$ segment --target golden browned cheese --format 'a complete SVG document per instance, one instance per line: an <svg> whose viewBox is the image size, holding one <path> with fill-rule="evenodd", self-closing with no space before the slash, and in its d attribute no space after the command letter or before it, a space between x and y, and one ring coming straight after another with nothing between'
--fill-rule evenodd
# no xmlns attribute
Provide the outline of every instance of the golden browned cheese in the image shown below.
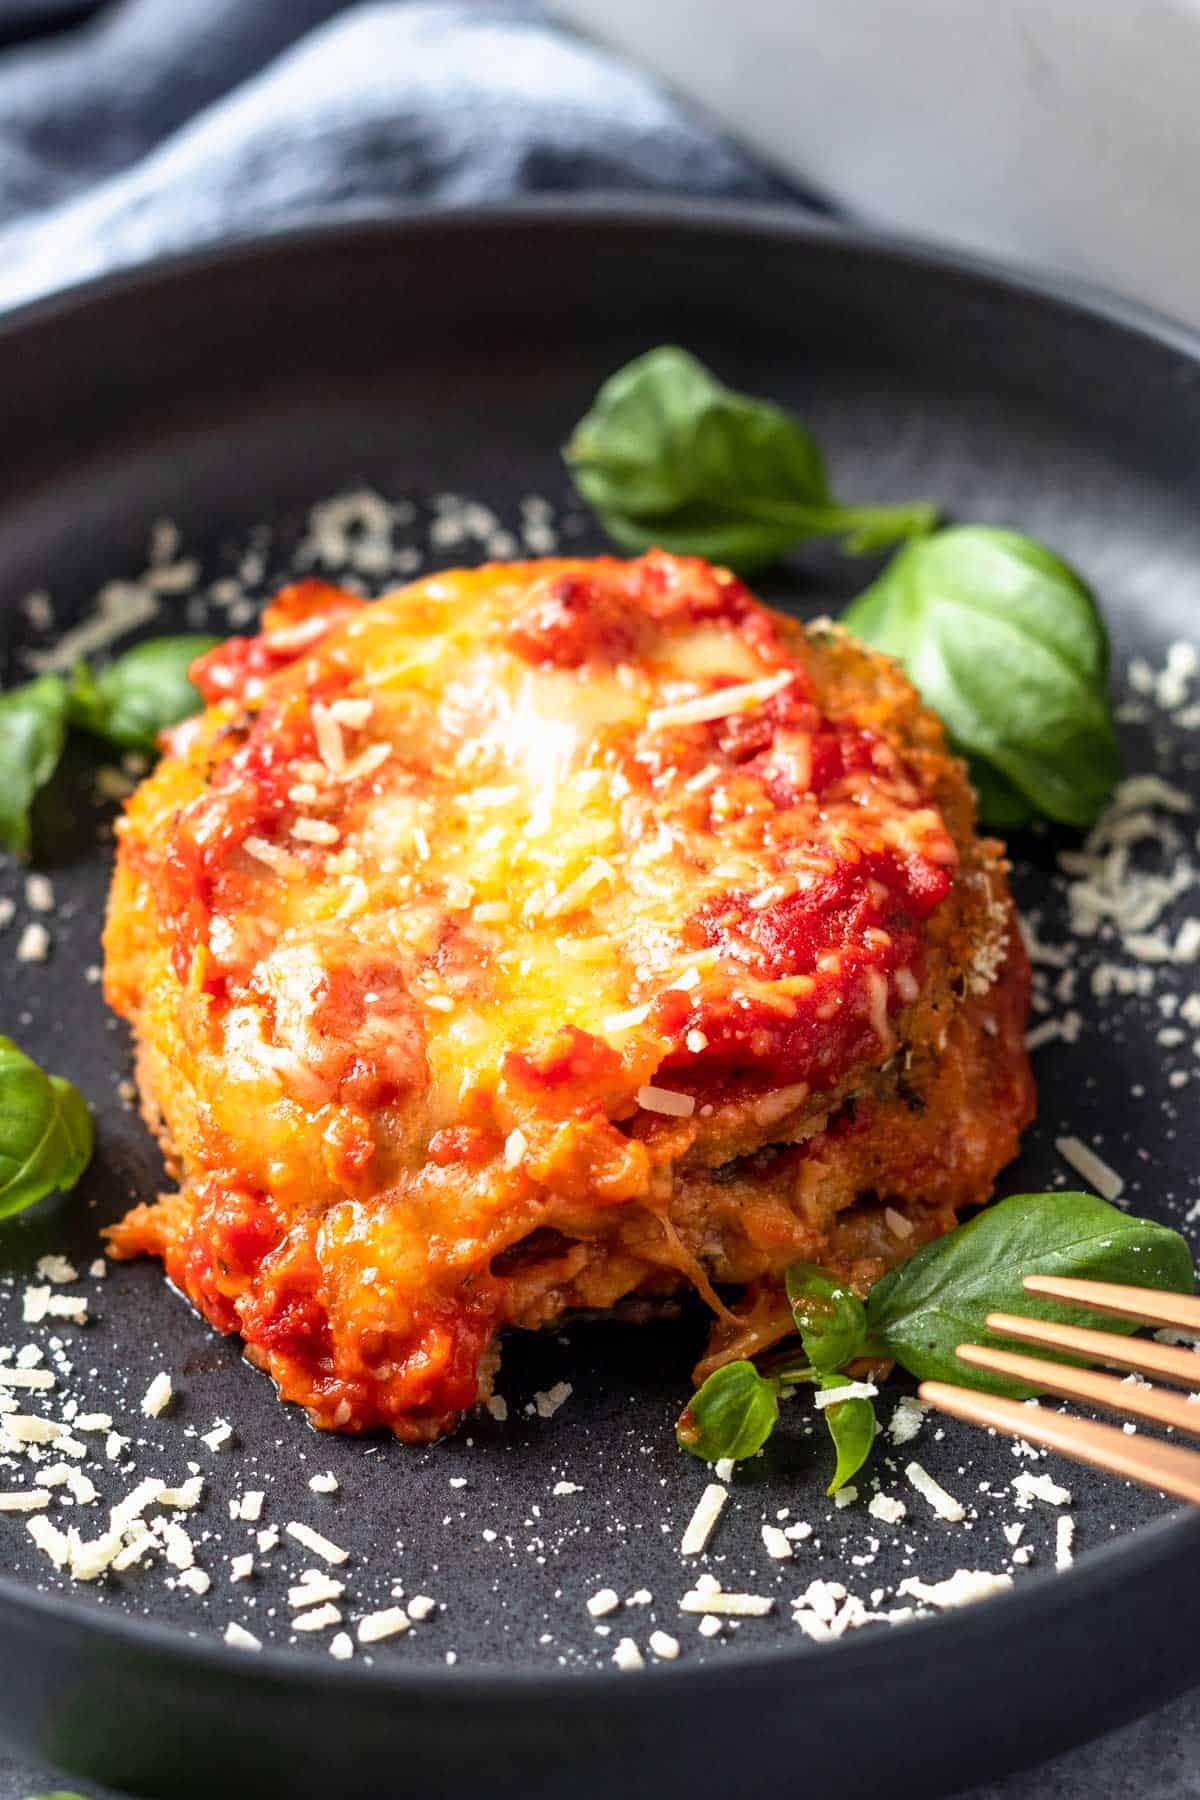
<svg viewBox="0 0 1200 1800"><path fill-rule="evenodd" d="M1029 980L997 844L977 837L966 774L900 670L830 626L803 628L763 607L726 571L658 553L631 562L555 560L438 574L370 604L320 582L285 590L265 617L262 636L223 645L196 668L208 710L182 727L122 819L106 937L106 995L134 1027L143 1106L180 1188L133 1211L112 1235L117 1254L158 1253L176 1284L323 1426L432 1436L491 1389L498 1331L697 1287L715 1311L713 1357L757 1350L788 1331L781 1274L794 1259L826 1263L860 1289L989 1193L1034 1107L1024 1036Z"/></svg>

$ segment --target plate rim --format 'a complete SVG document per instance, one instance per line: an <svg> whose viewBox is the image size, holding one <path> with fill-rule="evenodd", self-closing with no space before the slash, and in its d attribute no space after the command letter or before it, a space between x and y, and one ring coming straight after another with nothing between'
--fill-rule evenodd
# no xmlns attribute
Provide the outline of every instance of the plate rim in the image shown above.
<svg viewBox="0 0 1200 1800"><path fill-rule="evenodd" d="M0 311L0 359L23 335L156 286L189 281L273 257L327 252L333 243L381 243L392 237L537 226L550 233L564 226L706 236L717 233L862 252L881 262L913 265L932 278L965 278L1003 293L1011 302L1031 301L1149 340L1200 367L1200 330L1106 288L1046 269L1016 270L986 255L944 247L903 234L864 229L778 204L600 193L573 197L531 196L497 206L398 205L227 237L94 276ZM622 1673L613 1667L575 1668L344 1662L312 1650L267 1644L252 1654L175 1624L106 1609L72 1594L39 1590L0 1570L0 1611L24 1613L35 1630L86 1636L99 1651L109 1642L126 1653L164 1658L174 1671L223 1680L232 1675L298 1697L319 1686L322 1695L396 1697L441 1707L448 1699L502 1707L537 1693L555 1701L607 1702ZM915 1630L928 1654L959 1659L1010 1626L1027 1633L1062 1610L1118 1600L1124 1584L1142 1582L1200 1553L1200 1510L1185 1507L1097 1547L1067 1569L1043 1573L988 1602L909 1622L904 1640ZM737 1651L734 1667L743 1676L766 1677L785 1668L831 1671L851 1682L882 1676L891 1662L892 1633L871 1631L820 1644L807 1641ZM706 1663L653 1663L620 1691L638 1708L661 1690L728 1688L731 1668L723 1658Z"/></svg>

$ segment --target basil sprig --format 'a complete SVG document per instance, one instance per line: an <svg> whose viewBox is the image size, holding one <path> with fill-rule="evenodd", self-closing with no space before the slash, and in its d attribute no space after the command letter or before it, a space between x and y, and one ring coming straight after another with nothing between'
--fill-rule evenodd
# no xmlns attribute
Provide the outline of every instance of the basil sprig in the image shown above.
<svg viewBox="0 0 1200 1800"><path fill-rule="evenodd" d="M724 1364L705 1381L676 1425L677 1442L704 1461L715 1462L729 1457L739 1461L754 1455L772 1434L778 1419L779 1381L760 1373L751 1361L740 1360Z"/></svg>
<svg viewBox="0 0 1200 1800"><path fill-rule="evenodd" d="M871 1289L864 1306L821 1269L797 1264L787 1274L788 1295L804 1353L765 1374L745 1360L718 1368L701 1386L676 1430L681 1446L708 1461L752 1455L768 1440L777 1418L779 1396L808 1381L827 1389L845 1383L845 1367L860 1358L894 1361L918 1379L939 1379L1024 1399L1043 1390L976 1369L957 1359L960 1344L1002 1342L986 1328L988 1313L1000 1312L1096 1326L1124 1335L1136 1329L1136 1321L1096 1317L1084 1309L1028 1295L1021 1284L1026 1276L1039 1273L1102 1280L1191 1293L1194 1279L1191 1251L1180 1234L1152 1220L1133 1217L1088 1192L1057 1191L1012 1196L988 1208L892 1270ZM859 1397L823 1409L837 1452L837 1468L828 1492L835 1493L865 1462L876 1432L870 1399Z"/></svg>
<svg viewBox="0 0 1200 1800"><path fill-rule="evenodd" d="M832 497L820 449L805 424L776 405L724 387L698 359L681 349L665 345L640 356L607 379L565 447L564 456L577 489L616 542L635 551L657 546L677 553L698 555L745 572L771 562L796 543L815 536L840 536L848 550L867 552L932 529L937 513L927 504L846 506Z"/></svg>
<svg viewBox="0 0 1200 1800"><path fill-rule="evenodd" d="M839 1403L828 1404L823 1410L823 1415L836 1452L835 1471L826 1491L832 1497L853 1478L868 1460L877 1431L875 1410L870 1398L858 1395ZM819 1387L826 1392L850 1385L850 1377L840 1373L821 1374Z"/></svg>
<svg viewBox="0 0 1200 1800"><path fill-rule="evenodd" d="M902 549L842 618L849 631L901 661L928 704L939 714L954 745L969 758L985 821L1003 828L1026 824L1039 815L1070 825L1088 826L1099 816L1120 773L1120 762L1108 692L1109 654L1107 635L1093 597L1078 575L1050 550L1015 531L986 526L963 526L943 530Z"/></svg>
<svg viewBox="0 0 1200 1800"><path fill-rule="evenodd" d="M1129 1215L1090 1193L1070 1192L1015 1195L983 1211L945 1237L933 1241L881 1279L870 1292L866 1308L871 1348L898 1362L918 1379L940 1379L1021 1398L1036 1390L967 1366L956 1358L957 1346L967 1342L996 1345L1002 1342L985 1327L989 1312L1023 1314L1070 1324L1097 1324L1087 1310L1025 1294L1022 1278L1035 1274L1094 1279L1185 1293L1193 1289L1193 1263L1186 1241L1168 1226ZM1123 1334L1136 1330L1136 1322L1105 1318L1103 1328ZM1029 1355L1053 1355L1024 1345Z"/></svg>
<svg viewBox="0 0 1200 1800"><path fill-rule="evenodd" d="M187 674L192 663L218 641L214 638L182 635L151 639L136 646L97 673L81 662L73 673L69 693L70 722L106 742L123 749L154 754L159 733L195 713L203 701Z"/></svg>
<svg viewBox="0 0 1200 1800"><path fill-rule="evenodd" d="M0 696L0 846L22 855L28 854L31 836L30 813L35 796L54 773L62 754L67 728L67 692L65 684L56 676L46 675Z"/></svg>
<svg viewBox="0 0 1200 1800"><path fill-rule="evenodd" d="M79 1091L65 1078L48 1075L9 1038L0 1036L0 1218L23 1210L57 1188L67 1190L74 1186L90 1162L94 1142L91 1117Z"/></svg>
<svg viewBox="0 0 1200 1800"><path fill-rule="evenodd" d="M76 727L119 749L154 753L159 733L199 710L203 699L188 678L190 664L219 640L208 636L182 635L155 639L136 646L97 672L81 661L68 680L50 673L0 695L0 848L26 856L31 838L30 813L36 795L52 776L61 757L68 727Z"/></svg>
<svg viewBox="0 0 1200 1800"><path fill-rule="evenodd" d="M812 1367L820 1371L837 1371L857 1354L866 1336L866 1317L862 1301L826 1271L814 1265L797 1263L786 1271L786 1291L805 1355Z"/></svg>
<svg viewBox="0 0 1200 1800"><path fill-rule="evenodd" d="M1119 757L1108 692L1109 641L1093 597L1079 576L1053 552L1015 531L971 524L935 532L936 511L929 505L847 507L832 498L819 446L803 423L776 405L726 388L693 355L666 345L633 360L605 382L563 451L576 486L614 540L629 549L661 548L699 555L748 573L810 536L838 535L848 551L865 551L910 539L843 617L856 636L899 659L969 764L986 825L1014 829L1042 816L1067 825L1089 827L1103 809L1119 775Z"/></svg>

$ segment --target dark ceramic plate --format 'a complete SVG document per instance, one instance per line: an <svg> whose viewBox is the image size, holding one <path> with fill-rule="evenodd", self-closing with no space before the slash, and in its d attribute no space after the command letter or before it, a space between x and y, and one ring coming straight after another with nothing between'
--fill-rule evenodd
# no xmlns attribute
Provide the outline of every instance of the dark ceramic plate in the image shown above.
<svg viewBox="0 0 1200 1800"><path fill-rule="evenodd" d="M29 919L18 870L0 870L17 915L4 938L5 1028L84 1088L98 1114L99 1154L80 1191L5 1227L0 1342L39 1344L61 1368L57 1398L109 1413L133 1444L94 1478L109 1502L149 1473L180 1480L190 1458L207 1476L206 1504L188 1521L210 1589L197 1595L160 1564L84 1588L56 1576L15 1517L0 1518L0 1722L13 1741L77 1774L160 1795L598 1794L775 1793L798 1779L811 1794L933 1793L1033 1760L1147 1707L1200 1674L1200 1522L1130 1489L1069 1472L1078 1563L1055 1574L1053 1508L1014 1514L1011 1480L1027 1464L1005 1443L929 1421L911 1448L884 1439L858 1504L839 1512L823 1497L824 1448L797 1412L770 1455L738 1478L706 1565L729 1588L771 1596L774 1613L702 1639L677 1602L696 1574L677 1549L706 1472L676 1451L670 1428L704 1324L694 1312L647 1327L593 1326L509 1346L500 1385L511 1409L425 1451L318 1437L143 1264L61 1290L89 1295L90 1326L22 1325L21 1296L38 1257L59 1251L87 1270L100 1226L163 1179L155 1150L121 1095L129 1049L89 980L109 863L92 800L95 761L80 751L40 808L38 858L56 886L49 961L18 962L12 949ZM1016 523L1074 559L1099 591L1113 630L1118 684L1146 690L1172 642L1195 633L1200 586L1200 346L1152 319L901 248L763 214L551 208L356 226L234 248L88 288L10 318L0 331L5 450L0 478L0 565L8 680L91 607L103 580L140 574L152 521L170 516L182 542L159 532L161 611L146 630L184 619L229 630L294 563L313 502L364 484L388 499L391 551L374 564L352 530L344 548L375 588L419 567L544 546L602 547L571 501L556 450L605 373L662 339L689 344L734 382L798 407L814 421L847 498L936 497L952 516ZM1076 975L1039 963L1045 1017L1079 1016L1037 1052L1042 1114L1006 1190L1075 1183L1053 1147L1068 1132L1093 1145L1125 1175L1130 1204L1180 1224L1197 1197L1192 1038L1178 1023L1195 965L1153 965L1126 997L1095 969L1131 960L1111 933L1069 949ZM228 1563L265 1526L300 1519L347 1548L345 1622L390 1603L393 1586L439 1603L419 1628L343 1663L292 1631L284 1590L314 1558L287 1538L236 1585ZM944 1616L813 1645L790 1622L789 1601L819 1577L890 1610L904 1577L1011 1568L1013 1520L1031 1552L1009 1596ZM1125 707L1128 762L1196 793L1196 757L1179 654L1175 678ZM812 550L766 582L768 596L807 614L840 608L872 569ZM1068 890L1048 834L1015 846L1019 895L1045 941L1067 944ZM679 1638L679 1660L626 1675L611 1666L614 1643L659 1629ZM968 1506L965 1524L942 1523L905 1483L904 1464L914 1455ZM765 1556L760 1527L783 1510L814 1529L789 1563ZM142 1420L138 1400L159 1368L172 1370L179 1399L162 1419ZM883 1525L865 1509L876 1482L909 1505L901 1526ZM248 1488L267 1493L260 1526L230 1518L228 1501ZM628 1602L598 1628L584 1601L604 1585ZM221 1644L230 1620L264 1640L257 1656ZM561 1381L574 1391L550 1418L532 1400ZM222 1417L235 1426L231 1447L213 1452L201 1438ZM98 1505L73 1515L85 1536L101 1529ZM49 589L54 627L23 596ZM1181 892L1160 928L1174 933L1189 901ZM307 1481L328 1469L341 1487L319 1495ZM464 517L448 493L491 509Z"/></svg>

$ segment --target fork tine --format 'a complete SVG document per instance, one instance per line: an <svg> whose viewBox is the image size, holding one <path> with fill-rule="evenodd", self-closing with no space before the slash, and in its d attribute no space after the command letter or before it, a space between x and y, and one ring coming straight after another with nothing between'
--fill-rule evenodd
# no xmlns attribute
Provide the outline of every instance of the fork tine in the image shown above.
<svg viewBox="0 0 1200 1800"><path fill-rule="evenodd" d="M1092 1310L1138 1321L1143 1324L1173 1327L1200 1333L1200 1297L1159 1290L1066 1277L1030 1276L1023 1281L1024 1290L1032 1294L1082 1306Z"/></svg>
<svg viewBox="0 0 1200 1800"><path fill-rule="evenodd" d="M1119 1429L937 1381L925 1381L918 1388L919 1397L937 1409L974 1424L992 1428L1057 1451L1073 1459L1200 1506L1200 1453L1153 1438L1127 1435Z"/></svg>
<svg viewBox="0 0 1200 1800"><path fill-rule="evenodd" d="M1131 1384L1128 1380L1002 1350L967 1344L958 1347L957 1356L970 1365L1045 1389L1049 1393L1142 1418L1200 1436L1200 1405L1196 1400L1152 1386Z"/></svg>
<svg viewBox="0 0 1200 1800"><path fill-rule="evenodd" d="M1034 1344L1117 1367L1139 1371L1191 1386L1200 1387L1200 1356L1193 1350L1165 1346L1140 1338L1127 1338L1110 1331L1088 1329L1001 1313L988 1315L987 1328L999 1336Z"/></svg>

